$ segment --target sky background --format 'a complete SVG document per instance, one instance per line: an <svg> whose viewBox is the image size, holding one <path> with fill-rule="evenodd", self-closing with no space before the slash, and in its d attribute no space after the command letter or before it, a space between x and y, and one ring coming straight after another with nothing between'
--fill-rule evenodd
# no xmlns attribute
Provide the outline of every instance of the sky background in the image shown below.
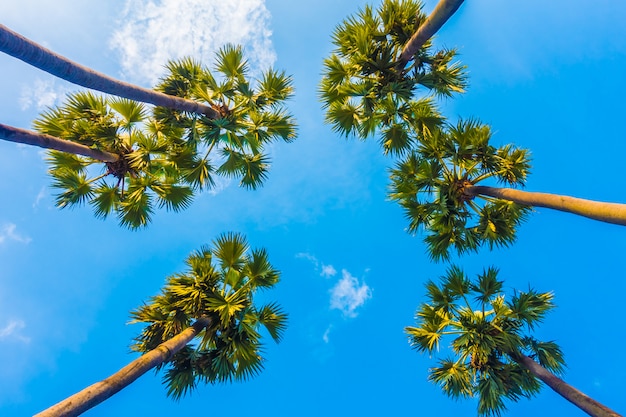
<svg viewBox="0 0 626 417"><path fill-rule="evenodd" d="M190 208L180 213L157 212L149 228L134 233L120 228L115 219L95 220L89 207L59 210L55 205L42 149L0 141L0 416L29 416L110 375L137 356L128 349L141 326L127 324L130 311L158 292L167 275L183 270L186 256L226 231L244 232L252 247L266 247L272 264L282 272L282 282L263 296L280 303L289 314L289 326L280 345L267 341L265 370L250 382L201 387L179 403L167 398L159 376L150 372L85 416L157 416L231 412L278 417L362 415L475 416L475 401L452 401L427 380L427 370L435 361L410 349L403 327L412 325L415 309L424 298L424 281L442 276L448 265L430 263L421 236L409 236L401 208L386 200L390 159L382 155L375 140L365 142L339 137L325 124L317 93L324 58L332 51L331 34L336 25L365 5L366 1L207 0L112 0L107 2L22 0L0 2L0 23L77 62L114 77L149 87L156 81L166 60L189 54L210 66L214 51L227 42L244 44L250 64L257 70L270 65L293 76L296 93L288 106L300 125L297 141L271 147L272 167L264 188L254 191L239 189L236 183L221 182L216 192L200 194ZM467 1L438 34L435 44L459 49L461 60L469 67L470 85L465 95L441 102L442 111L451 119L474 116L492 125L495 144L513 143L532 150L533 168L525 189L626 203L624 160L626 75L626 3L617 0L579 1ZM563 379L619 412L626 413L623 371L623 307L626 266L624 228L538 208L520 229L517 243L510 248L452 259L472 277L488 266L497 266L507 289L554 291L557 307L536 333L537 338L559 342L569 366ZM79 89L8 56L0 55L0 122L28 129L39 112ZM585 415L546 387L537 398L509 404L508 416L549 415ZM437 2L428 0L424 8L429 13Z"/></svg>

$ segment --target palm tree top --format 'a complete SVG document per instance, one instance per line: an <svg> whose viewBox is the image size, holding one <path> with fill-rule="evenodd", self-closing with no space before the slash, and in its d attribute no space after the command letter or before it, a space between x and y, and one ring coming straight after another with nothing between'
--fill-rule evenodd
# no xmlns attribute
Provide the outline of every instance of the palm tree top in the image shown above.
<svg viewBox="0 0 626 417"><path fill-rule="evenodd" d="M324 72L320 87L320 95L326 110L326 121L332 125L334 130L344 135L353 135L365 139L380 129L391 129L409 131L405 124L425 113L433 118L438 116L431 99L426 99L428 95L450 96L454 93L463 92L466 85L466 79L463 66L454 60L456 51L443 49L435 50L430 39L414 54L411 64L399 70L397 64L405 44L426 19L421 2L410 0L386 0L375 10L369 5L344 21L337 27L333 35L333 42L336 47L324 63ZM399 152L407 146L399 138L392 146L383 141L383 147L386 152ZM415 109L415 95L420 86L425 89L424 99L416 102L422 107Z"/></svg>
<svg viewBox="0 0 626 417"><path fill-rule="evenodd" d="M495 147L490 143L492 134L489 126L473 119L459 121L456 125L447 124L424 135L411 152L400 160L391 171L391 183L389 196L403 207L409 222L408 230L414 234L423 227L428 233L425 239L429 253L434 260L448 259L452 248L459 254L476 250L485 243L491 246L507 246L515 240L517 226L524 220L530 208L510 202L485 196L476 196L468 192L472 186L490 180L512 186L523 187L530 168L529 151L510 145Z"/></svg>
<svg viewBox="0 0 626 417"><path fill-rule="evenodd" d="M262 249L251 249L243 236L234 232L220 235L212 244L192 253L186 260L187 271L169 277L161 293L151 298L148 303L132 312L133 323L147 323L132 349L143 353L150 351L191 325L194 320L206 319L208 324L197 336L197 340L175 354L165 366L164 382L167 386L169 395L179 398L196 388L198 381L210 383L244 380L254 376L263 369L261 334L262 327L275 342L279 342L286 327L286 315L276 303L270 303L259 306L254 303L254 296L257 291L271 288L279 282L280 274L269 262L266 251Z"/></svg>
<svg viewBox="0 0 626 417"><path fill-rule="evenodd" d="M532 336L532 332L554 306L552 292L541 293L533 289L506 294L503 281L498 280L498 270L492 267L486 269L472 280L458 266L451 266L438 282L429 281L426 285L427 290L426 299L419 307L416 314L416 325L405 329L410 338L411 345L418 351L439 357L438 364L429 370L429 380L440 386L445 394L454 398L478 397L478 411L480 415L499 416L506 408L505 400L517 401L521 398L534 396L540 390L541 384L530 371L518 363L519 355L527 355L552 372L561 373L565 364L561 350L555 342L540 342Z"/></svg>

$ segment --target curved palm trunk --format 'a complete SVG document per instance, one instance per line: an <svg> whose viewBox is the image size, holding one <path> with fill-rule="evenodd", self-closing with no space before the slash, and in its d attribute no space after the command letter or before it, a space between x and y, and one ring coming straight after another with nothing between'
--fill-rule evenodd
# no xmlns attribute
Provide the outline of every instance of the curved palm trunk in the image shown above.
<svg viewBox="0 0 626 417"><path fill-rule="evenodd" d="M557 393L569 401L588 414L595 417L621 417L621 415L594 400L556 376L529 357L522 354L514 355L513 359L531 372L536 377L542 381Z"/></svg>
<svg viewBox="0 0 626 417"><path fill-rule="evenodd" d="M404 67L423 45L429 39L435 34L460 7L464 0L440 0L436 7L426 20L412 36L403 49L398 64L400 67Z"/></svg>
<svg viewBox="0 0 626 417"><path fill-rule="evenodd" d="M152 104L158 106L205 115L210 118L214 119L219 117L219 113L210 107L193 101L169 95L123 82L99 73L65 58L41 46L0 24L0 51L12 56L40 69L74 84L106 93L129 99Z"/></svg>
<svg viewBox="0 0 626 417"><path fill-rule="evenodd" d="M530 192L515 189L483 186L469 186L463 191L471 197L480 195L489 196L525 205L536 207L543 207L571 213L601 221L621 225L626 225L626 204L602 202L546 193Z"/></svg>
<svg viewBox="0 0 626 417"><path fill-rule="evenodd" d="M120 156L104 151L94 149L78 143L61 139L50 135L37 133L23 129L12 127L0 123L0 138L8 141L36 146L90 157L97 160L108 162L114 162L118 160Z"/></svg>
<svg viewBox="0 0 626 417"><path fill-rule="evenodd" d="M156 348L146 353L107 378L88 387L34 416L35 417L62 417L77 416L99 404L129 385L146 372L168 360L177 352L185 346L204 328L210 324L210 318L202 317L192 325L176 336L161 344Z"/></svg>

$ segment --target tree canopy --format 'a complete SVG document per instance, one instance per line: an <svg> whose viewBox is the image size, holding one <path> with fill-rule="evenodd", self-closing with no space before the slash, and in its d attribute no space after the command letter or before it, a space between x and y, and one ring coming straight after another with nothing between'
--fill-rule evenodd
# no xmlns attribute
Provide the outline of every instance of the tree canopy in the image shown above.
<svg viewBox="0 0 626 417"><path fill-rule="evenodd" d="M54 180L53 187L59 190L56 202L60 208L89 203L97 217L105 218L112 214L116 214L121 225L133 229L147 226L156 207L177 211L187 208L196 193L214 187L214 176L238 179L241 186L252 190L261 186L267 177L270 159L265 150L268 144L278 140L288 142L294 140L296 135L295 121L285 108L284 101L290 98L293 90L291 78L270 68L254 84L248 78L248 71L241 47L227 46L217 53L216 74L191 59L170 62L167 67L168 73L156 88L164 93L202 102L214 109L220 116L215 118L159 107L150 108L143 104L126 99L81 92L70 95L64 104L44 112L33 124L39 132L118 156L113 162L56 151L49 152L50 173Z"/></svg>

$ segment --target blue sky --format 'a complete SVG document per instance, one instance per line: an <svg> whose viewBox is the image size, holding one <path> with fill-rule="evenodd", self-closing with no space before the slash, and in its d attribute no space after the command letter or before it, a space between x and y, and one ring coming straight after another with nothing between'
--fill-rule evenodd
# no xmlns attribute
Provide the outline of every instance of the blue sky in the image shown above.
<svg viewBox="0 0 626 417"><path fill-rule="evenodd" d="M282 282L265 297L279 302L290 315L289 327L280 345L267 344L265 371L251 382L230 385L204 386L178 403L167 398L159 376L150 373L85 416L162 415L208 412L215 416L232 409L261 416L418 415L475 415L475 402L450 400L426 379L432 360L411 350L404 332L424 294L423 282L443 274L447 265L430 263L420 236L407 235L402 210L386 199L387 171L393 161L381 155L375 140L364 142L337 137L325 123L316 92L334 26L367 2L338 0L299 2L282 0L182 1L115 0L104 2L22 0L0 3L1 23L84 65L134 83L151 86L165 60L187 53L210 64L214 50L226 42L243 43L254 68L271 65L294 76L296 93L289 106L300 126L296 142L273 146L271 176L261 190L246 191L224 181L215 193L202 195L183 213L157 212L150 228L137 232L120 229L114 220L97 221L88 208L56 209L42 150L0 141L0 353L0 416L28 416L113 373L135 357L128 348L140 327L128 324L128 312L158 292L166 276L182 270L186 255L226 231L244 232L253 247L266 247L272 263L282 271ZM626 135L623 98L626 94L626 2L603 0L593 2L483 0L466 2L437 37L436 44L459 49L462 61L469 66L470 86L466 95L440 103L448 118L475 116L493 126L495 143L513 143L531 150L534 164L526 189L626 203L623 151ZM508 288L554 291L557 309L547 317L536 336L560 343L569 367L563 379L619 412L626 412L621 361L626 336L621 328L626 266L624 228L538 208L520 229L518 242L511 248L453 259L472 276L491 264L499 268ZM0 55L0 118L3 123L28 129L38 112L76 88L8 56ZM547 388L536 398L509 405L508 416L584 414ZM429 0L424 8L429 12L437 2Z"/></svg>

